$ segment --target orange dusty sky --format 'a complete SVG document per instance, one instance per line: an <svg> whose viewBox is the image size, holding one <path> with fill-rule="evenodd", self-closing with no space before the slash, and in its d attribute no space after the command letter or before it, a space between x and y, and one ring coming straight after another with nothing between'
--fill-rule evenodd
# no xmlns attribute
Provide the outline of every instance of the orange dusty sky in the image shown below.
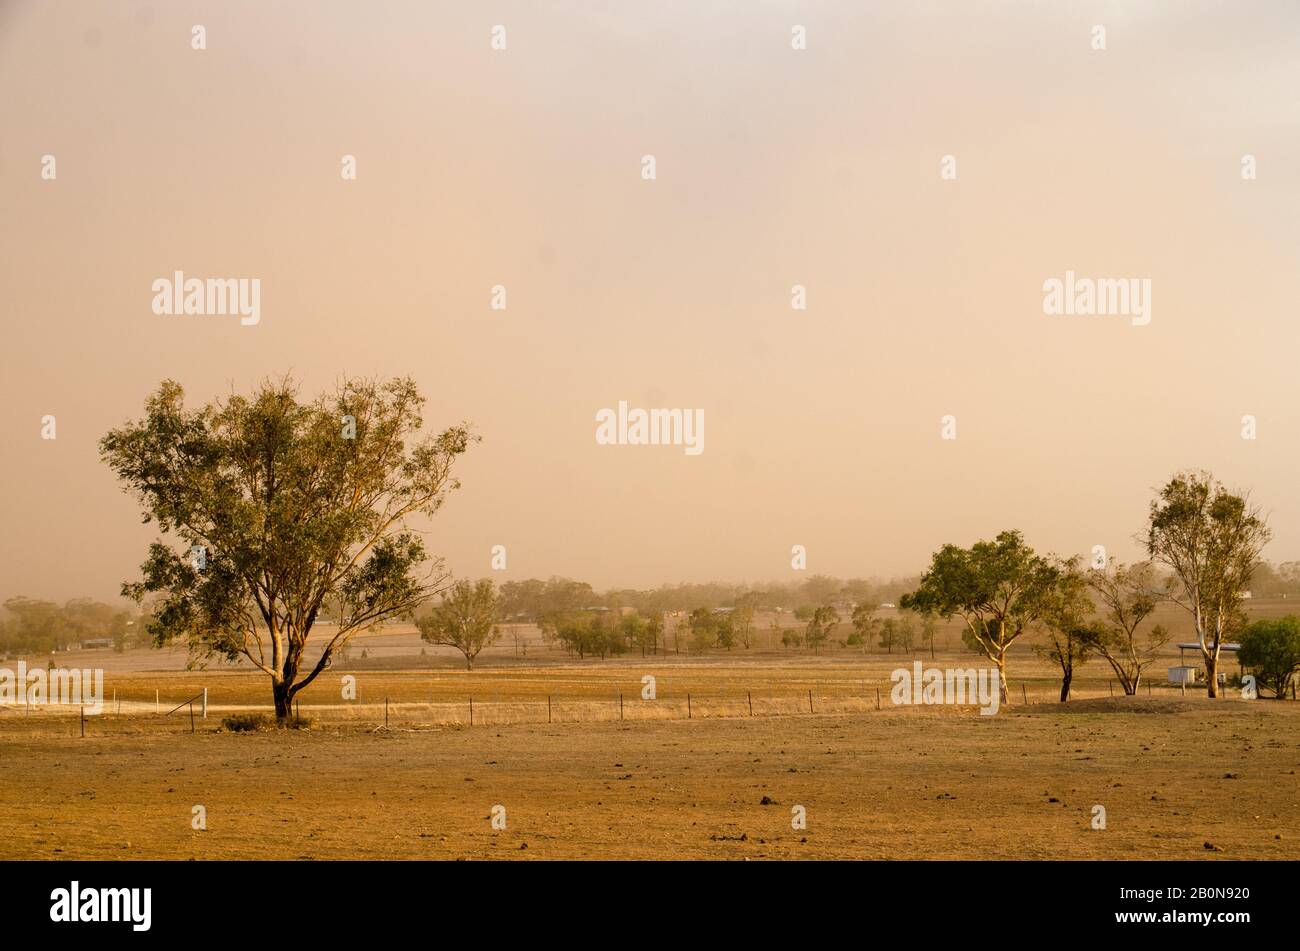
<svg viewBox="0 0 1300 951"><path fill-rule="evenodd" d="M0 288L4 461L0 469L0 595L110 597L134 573L154 535L98 457L97 439L130 417L165 376L199 402L292 370L310 395L345 375L414 375L427 397L430 426L472 420L484 438L460 467L464 485L429 528L429 543L457 575L488 575L491 545L507 545L510 578L564 574L605 586L789 578L791 545L808 547L808 572L879 577L921 570L934 548L1018 527L1041 551L1134 554L1152 490L1178 468L1203 467L1254 494L1275 529L1267 558L1300 559L1300 423L1296 372L1300 281L1300 7L1293 3L761 3L95 2L0 6ZM261 321L154 315L151 282L178 269L190 276L260 279ZM1044 314L1043 281L1077 275L1151 280L1151 321ZM597 445L595 413L619 404L704 410L705 448ZM507 309L488 308L494 284L507 286ZM940 439L940 417L956 416L957 439ZM807 287L807 310L790 307L793 284ZM493 25L506 26L507 50L490 48ZM57 417L57 440L40 438L45 414ZM1240 438L1245 414L1257 417L1257 439ZM955 156L957 179L940 178L942 156ZM793 26L806 26L807 49L791 49ZM193 25L206 27L206 50L191 49ZM1106 50L1093 50L1093 25L1106 27ZM347 154L357 159L355 182L339 174ZM656 157L656 179L642 180L645 154ZM1256 156L1257 179L1240 174L1246 154ZM55 156L57 178L42 179L44 155Z"/></svg>

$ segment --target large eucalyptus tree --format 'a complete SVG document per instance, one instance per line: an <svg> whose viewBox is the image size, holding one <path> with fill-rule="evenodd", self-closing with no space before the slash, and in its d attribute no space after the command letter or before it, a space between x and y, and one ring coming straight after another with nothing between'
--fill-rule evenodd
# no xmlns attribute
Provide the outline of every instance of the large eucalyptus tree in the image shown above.
<svg viewBox="0 0 1300 951"><path fill-rule="evenodd" d="M385 620L406 615L445 584L447 576L439 559L428 560L422 539L407 522L412 516L432 516L459 484L452 476L453 464L475 438L463 424L418 440L424 401L411 379L343 381L331 392L311 401L300 401L293 381L265 382L250 396L235 395L187 410L182 387L169 379L147 400L144 418L111 431L100 441L101 456L141 503L145 519L181 544L152 543L139 580L123 584L123 594L140 601L154 595L156 601L149 630L157 647L181 639L189 645L192 663L243 657L270 677L276 716L289 717L294 696L319 676L354 635ZM332 619L310 659L306 649L318 621Z"/></svg>

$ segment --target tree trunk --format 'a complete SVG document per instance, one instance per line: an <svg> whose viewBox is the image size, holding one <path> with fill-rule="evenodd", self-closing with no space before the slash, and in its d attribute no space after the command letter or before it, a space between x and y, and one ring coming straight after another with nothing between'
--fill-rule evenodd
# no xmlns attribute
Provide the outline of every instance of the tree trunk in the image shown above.
<svg viewBox="0 0 1300 951"><path fill-rule="evenodd" d="M1064 703L1069 701L1072 678L1072 669L1066 669L1063 674L1060 696L1060 702Z"/></svg>
<svg viewBox="0 0 1300 951"><path fill-rule="evenodd" d="M1212 652L1204 654L1207 678L1207 694L1209 698L1215 698L1219 697L1217 678L1218 657Z"/></svg>
<svg viewBox="0 0 1300 951"><path fill-rule="evenodd" d="M1005 653L1000 653L996 660L996 664L999 675L1000 693L1000 701L1003 705L1009 703L1009 688L1005 674Z"/></svg>
<svg viewBox="0 0 1300 951"><path fill-rule="evenodd" d="M292 716L292 694L288 682L273 684L273 690L275 714L278 721L283 722Z"/></svg>

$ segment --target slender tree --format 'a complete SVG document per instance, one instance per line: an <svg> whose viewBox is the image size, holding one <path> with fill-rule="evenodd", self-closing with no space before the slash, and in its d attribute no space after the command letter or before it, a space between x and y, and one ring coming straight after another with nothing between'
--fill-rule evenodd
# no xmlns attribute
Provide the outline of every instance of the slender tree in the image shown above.
<svg viewBox="0 0 1300 951"><path fill-rule="evenodd" d="M922 615L921 626L921 641L924 646L928 644L932 659L935 657L935 643L938 627L937 619L931 615Z"/></svg>
<svg viewBox="0 0 1300 951"><path fill-rule="evenodd" d="M732 617L734 627L735 637L745 649L750 649L753 639L753 622L755 610L756 598L752 593L737 599Z"/></svg>
<svg viewBox="0 0 1300 951"><path fill-rule="evenodd" d="M851 616L853 633L849 642L856 645L861 645L863 654L865 654L873 632L878 622L874 615L875 610L873 605L864 600L856 604Z"/></svg>
<svg viewBox="0 0 1300 951"><path fill-rule="evenodd" d="M1158 660L1158 652L1169 640L1168 632L1160 625L1150 626L1143 635L1138 632L1168 591L1157 583L1153 566L1148 561L1130 566L1117 562L1102 569L1091 569L1086 577L1100 609L1100 618L1091 628L1091 648L1109 663L1126 695L1135 695L1139 689L1144 670Z"/></svg>
<svg viewBox="0 0 1300 951"><path fill-rule="evenodd" d="M1089 624L1093 607L1087 581L1080 569L1077 558L1059 563L1056 581L1045 597L1041 618L1044 640L1035 646L1036 651L1051 660L1061 669L1062 679L1059 700L1063 703L1070 699L1073 678L1076 668L1085 664L1091 655L1095 635Z"/></svg>
<svg viewBox="0 0 1300 951"><path fill-rule="evenodd" d="M1205 665L1209 697L1218 697L1218 666L1222 645L1244 626L1243 596L1270 533L1261 514L1245 495L1231 492L1206 471L1176 473L1151 504L1146 548L1151 559L1171 570L1178 581L1171 598L1190 613Z"/></svg>
<svg viewBox="0 0 1300 951"><path fill-rule="evenodd" d="M893 618L886 618L880 623L879 645L886 649L887 653L892 654L892 649L898 640L898 621Z"/></svg>
<svg viewBox="0 0 1300 951"><path fill-rule="evenodd" d="M824 643L840 620L838 613L834 607L829 605L823 605L814 609L808 622L804 637L805 643L815 651Z"/></svg>
<svg viewBox="0 0 1300 951"><path fill-rule="evenodd" d="M494 584L489 578L474 583L462 578L443 592L440 601L429 614L417 618L416 624L422 639L432 644L453 647L464 655L468 670L472 670L474 660L481 651L499 638L500 603Z"/></svg>

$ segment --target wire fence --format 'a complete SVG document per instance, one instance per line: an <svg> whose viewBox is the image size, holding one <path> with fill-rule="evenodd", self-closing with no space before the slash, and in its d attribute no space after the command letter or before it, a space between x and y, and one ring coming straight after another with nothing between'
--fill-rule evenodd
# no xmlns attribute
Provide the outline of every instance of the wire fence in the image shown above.
<svg viewBox="0 0 1300 951"><path fill-rule="evenodd" d="M966 703L895 703L893 682L839 682L794 685L774 682L703 689L646 691L638 686L605 690L593 685L578 690L522 691L496 690L450 694L445 685L429 690L424 698L412 699L408 688L398 697L369 693L352 700L295 702L294 714L315 724L413 729L441 727L480 727L525 724L568 724L847 715L863 715L905 708L951 715L979 714L980 698L971 696ZM239 702L242 698L206 688L191 697L164 699L160 688L147 698L141 690L111 691L97 711L64 705L0 704L0 722L13 716L70 719L77 723L72 732L82 735L98 733L153 729L193 732L219 729L226 717L272 715L270 703ZM1021 682L1010 685L1006 699L997 701L1000 712L1060 702L1059 684ZM1186 689L1178 685L1148 680L1138 689L1138 698L1205 698L1204 685ZM1071 702L1123 697L1123 691L1113 681L1102 687L1094 683L1071 691ZM1235 698L1239 691L1227 690L1222 695Z"/></svg>

